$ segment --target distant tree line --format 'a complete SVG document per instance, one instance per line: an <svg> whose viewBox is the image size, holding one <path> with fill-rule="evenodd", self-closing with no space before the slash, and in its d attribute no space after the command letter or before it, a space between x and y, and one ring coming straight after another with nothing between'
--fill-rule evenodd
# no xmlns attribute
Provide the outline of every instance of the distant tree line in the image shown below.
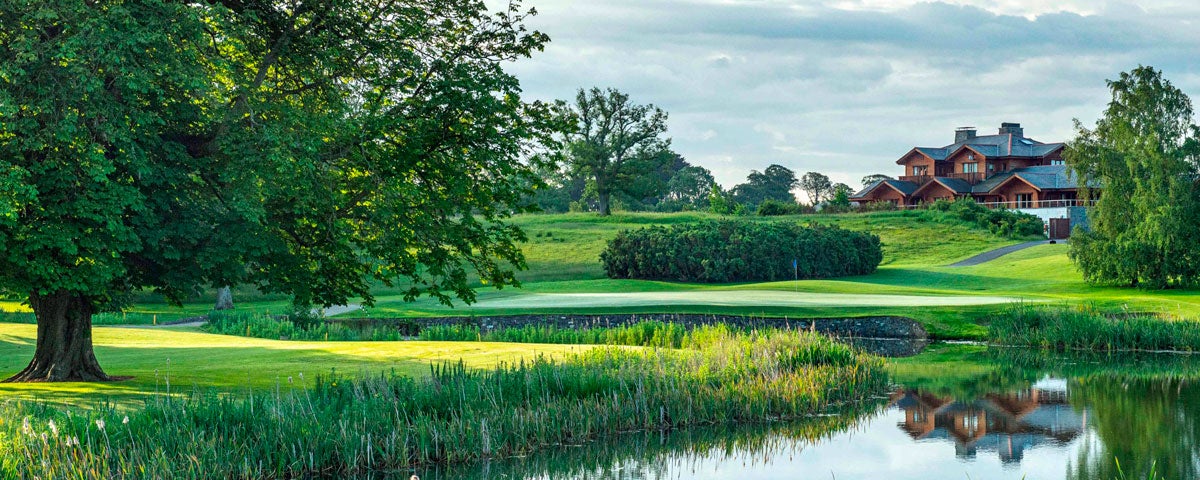
<svg viewBox="0 0 1200 480"><path fill-rule="evenodd" d="M557 157L536 162L544 182L527 200L545 212L592 211L607 215L614 210L674 212L681 211L710 211L720 214L759 214L777 215L803 213L830 206L836 210L850 207L851 186L831 181L825 174L809 172L798 177L795 171L775 163L760 171L752 170L745 182L726 189L721 187L708 169L691 163L671 149L671 140L666 135L668 113L651 104L641 105L633 102L628 95L616 89L579 89L573 103L559 102L562 124L569 126L562 134L562 149L555 153ZM794 194L798 190L805 192L809 203L803 206Z"/></svg>

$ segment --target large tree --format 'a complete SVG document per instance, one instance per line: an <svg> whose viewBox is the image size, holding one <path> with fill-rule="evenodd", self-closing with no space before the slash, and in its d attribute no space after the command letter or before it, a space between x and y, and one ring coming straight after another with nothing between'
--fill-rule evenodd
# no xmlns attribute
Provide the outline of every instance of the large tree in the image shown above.
<svg viewBox="0 0 1200 480"><path fill-rule="evenodd" d="M521 232L505 222L536 181L523 157L554 128L547 106L520 101L518 82L500 66L542 48L545 36L525 30L519 5L490 15L479 0L354 1L142 0L11 0L0 5L0 291L26 297L38 321L34 360L11 381L106 380L91 346L91 314L116 307L133 291L149 287L177 302L201 288L240 284L293 295L298 304L334 305L358 296L371 303L371 283L402 284L409 299L427 293L444 301L474 298L465 278L473 271L497 287L516 283L512 270L524 265L518 246Z"/></svg>
<svg viewBox="0 0 1200 480"><path fill-rule="evenodd" d="M637 186L639 178L659 170L663 164L674 160L674 156L668 154L670 141L665 137L667 113L653 105L640 105L631 102L629 96L616 89L579 89L574 105L570 109L570 116L578 125L566 137L567 161L579 172L592 182L598 199L600 215L611 214L611 199L614 193L628 193Z"/></svg>
<svg viewBox="0 0 1200 480"><path fill-rule="evenodd" d="M1095 283L1116 283L1160 287L1193 284L1200 279L1200 191L1197 182L1200 177L1200 135L1193 121L1193 109L1189 97L1166 81L1159 70L1144 66L1122 74L1119 79L1107 82L1113 96L1102 118L1089 130L1076 120L1077 137L1069 144L1063 158L1079 177L1085 198L1099 198L1091 212L1091 231L1078 230L1073 234L1069 253L1088 281Z"/></svg>
<svg viewBox="0 0 1200 480"><path fill-rule="evenodd" d="M736 186L731 189L732 194L735 201L751 208L766 200L773 200L790 203L797 203L793 191L799 184L794 172L787 168L773 163L761 172L754 170L747 176L747 182Z"/></svg>
<svg viewBox="0 0 1200 480"><path fill-rule="evenodd" d="M807 172L801 178L799 182L799 188L807 193L812 205L816 205L831 198L834 193L834 185L828 176L817 172Z"/></svg>

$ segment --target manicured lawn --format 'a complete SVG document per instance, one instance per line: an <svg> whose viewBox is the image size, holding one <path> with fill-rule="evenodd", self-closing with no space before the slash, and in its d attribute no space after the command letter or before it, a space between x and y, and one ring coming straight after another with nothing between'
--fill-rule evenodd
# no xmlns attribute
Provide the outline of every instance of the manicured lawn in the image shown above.
<svg viewBox="0 0 1200 480"><path fill-rule="evenodd" d="M232 391L310 385L317 375L327 375L336 369L339 374L354 375L391 371L411 375L427 375L431 363L462 360L468 367L486 367L544 354L553 356L590 348L585 346L483 343L479 342L290 342L205 334L196 329L180 328L120 328L98 327L95 331L96 356L111 376L134 376L132 380L103 384L64 383L60 384L0 384L0 400L14 398L35 398L64 403L83 403L107 399L127 404L148 393L166 392L168 379L172 393L196 388ZM32 357L36 328L32 325L0 323L0 376L6 377L22 369Z"/></svg>
<svg viewBox="0 0 1200 480"><path fill-rule="evenodd" d="M1067 245L1046 245L1023 250L977 266L957 268L947 265L982 252L1024 241L998 237L960 221L930 221L916 212L879 212L870 214L816 215L765 218L751 217L752 221L813 221L877 233L884 243L884 262L875 274L840 279L724 285L704 285L656 281L606 280L598 258L607 240L620 231L649 225L688 222L719 217L704 213L656 214L617 214L604 218L594 214L524 215L513 220L527 232L530 241L524 246L530 269L518 274L524 286L499 291L480 285L478 305L449 308L427 298L405 303L398 289L378 288L375 308L346 316L385 318L394 317L544 313L708 313L758 316L833 317L876 315L902 315L920 319L935 336L946 338L982 338L989 315L997 306L963 304L1006 303L1011 300L1059 303L1093 303L1103 307L1200 317L1200 290L1153 291L1088 286L1066 256ZM152 295L143 295L131 312L130 323L148 323L157 315L160 321L206 314L213 300L205 297L180 309L168 306ZM285 298L242 290L234 292L239 310L286 312L289 304ZM587 296L557 297L553 294L610 294L629 294L604 301L577 302ZM865 301L863 296L889 296L887 301ZM0 304L0 309L18 308L18 303ZM991 298L962 300L964 296ZM664 293L657 301L652 293Z"/></svg>

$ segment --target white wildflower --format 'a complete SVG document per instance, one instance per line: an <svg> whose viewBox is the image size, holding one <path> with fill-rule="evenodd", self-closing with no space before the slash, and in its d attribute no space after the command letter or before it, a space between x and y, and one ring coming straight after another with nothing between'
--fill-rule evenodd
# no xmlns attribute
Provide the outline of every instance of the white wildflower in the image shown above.
<svg viewBox="0 0 1200 480"><path fill-rule="evenodd" d="M95 422L97 426L98 429L102 431L105 429L105 421L102 419L97 419Z"/></svg>
<svg viewBox="0 0 1200 480"><path fill-rule="evenodd" d="M23 419L22 432L27 435L32 435L32 428L29 417L26 417Z"/></svg>
<svg viewBox="0 0 1200 480"><path fill-rule="evenodd" d="M126 425L128 424L130 420L128 416L124 416L124 417L121 423Z"/></svg>
<svg viewBox="0 0 1200 480"><path fill-rule="evenodd" d="M50 420L48 426L48 427L54 436L58 436L58 428L54 420Z"/></svg>

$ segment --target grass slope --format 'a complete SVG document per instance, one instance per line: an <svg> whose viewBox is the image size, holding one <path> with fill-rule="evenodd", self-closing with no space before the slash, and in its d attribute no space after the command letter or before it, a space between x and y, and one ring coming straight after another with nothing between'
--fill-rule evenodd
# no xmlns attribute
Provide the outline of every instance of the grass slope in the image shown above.
<svg viewBox="0 0 1200 480"><path fill-rule="evenodd" d="M652 281L606 280L598 258L607 240L620 231L656 224L673 224L717 217L703 213L655 214L616 214L606 218L587 213L518 216L512 222L526 230L530 240L524 247L530 269L519 273L524 288L497 290L480 286L479 305L446 307L428 299L406 303L395 289L377 288L377 307L349 316L394 317L544 313L602 314L607 313L711 313L759 316L834 317L877 315L906 315L922 321L935 336L947 338L982 338L993 306L953 305L973 302L958 300L909 302L863 302L854 296L875 295L1015 298L1024 301L1063 303L1091 303L1103 308L1122 308L1191 317L1200 316L1200 290L1178 290L1161 292L1088 286L1066 256L1066 245L1046 245L1023 250L975 267L948 267L953 263L976 254L1023 241L998 237L964 222L924 216L916 211L836 215L809 215L767 218L751 217L752 221L813 221L877 233L884 243L884 262L873 275L839 279L727 285L705 285ZM590 302L585 306L555 299L548 294L629 293L635 298L656 292L689 293L704 301L636 301L615 297L609 302ZM144 296L133 311L165 320L202 314L212 305L208 297L177 310L150 296ZM241 291L234 293L240 309L286 312L287 299ZM779 300L754 301L772 294L767 292L823 295L824 301Z"/></svg>
<svg viewBox="0 0 1200 480"><path fill-rule="evenodd" d="M277 341L207 334L188 328L116 328L98 327L94 339L98 359L111 375L134 376L132 380L102 384L69 383L51 384L0 384L0 399L20 398L41 399L73 404L105 399L126 403L155 392L166 392L168 379L172 392L214 388L227 391L272 389L278 386L309 384L317 376L335 371L348 375L386 371L409 375L427 375L431 363L463 360L468 367L490 367L499 363L586 350L586 346L513 344L470 342L309 342ZM16 373L32 358L36 331L35 326L0 323L0 377Z"/></svg>

